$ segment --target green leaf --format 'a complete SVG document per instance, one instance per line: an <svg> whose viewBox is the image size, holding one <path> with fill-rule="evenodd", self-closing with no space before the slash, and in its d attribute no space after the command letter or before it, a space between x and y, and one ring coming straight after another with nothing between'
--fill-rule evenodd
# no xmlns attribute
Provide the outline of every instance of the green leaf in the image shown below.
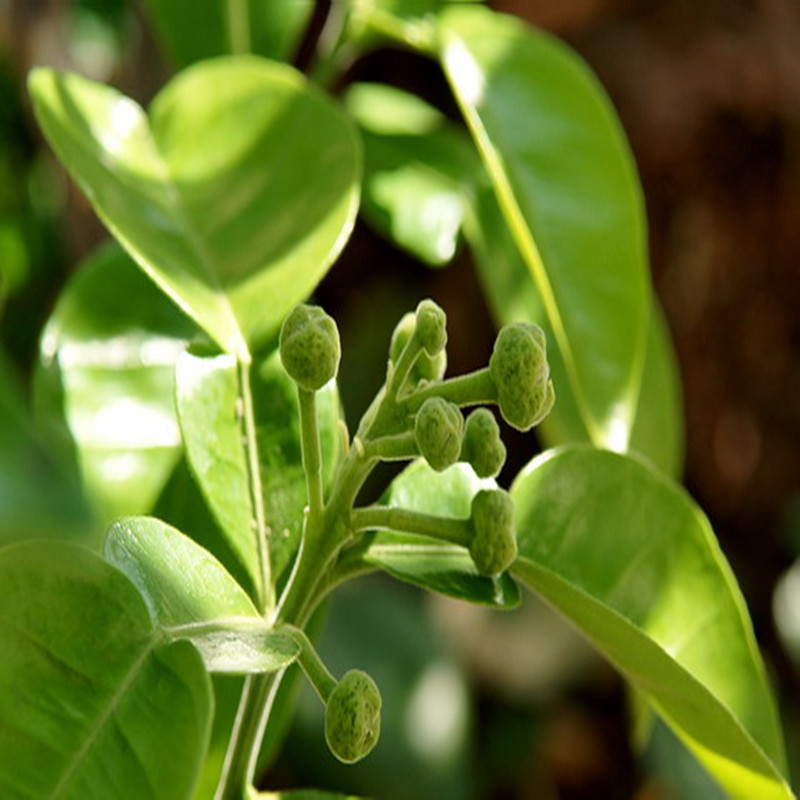
<svg viewBox="0 0 800 800"><path fill-rule="evenodd" d="M362 558L365 563L382 569L397 579L441 594L470 602L506 609L515 608L520 602L519 588L507 573L495 579L479 575L467 550L429 537L390 532L370 534ZM413 463L396 478L390 487L387 500L388 505L445 517L469 518L472 497L482 488L495 483L480 480L467 464L457 464L442 472L434 472L422 459Z"/></svg>
<svg viewBox="0 0 800 800"><path fill-rule="evenodd" d="M264 590L258 545L253 525L254 515L241 414L238 363L232 355L201 356L186 351L178 361L176 369L176 405L187 458L200 488L230 546L247 572L259 596Z"/></svg>
<svg viewBox="0 0 800 800"><path fill-rule="evenodd" d="M181 443L174 407L174 364L197 329L147 279L117 246L101 248L79 269L63 291L42 335L36 402L44 425L57 437L59 427L66 427L74 444L83 484L100 520L106 522L121 515L149 512L180 457Z"/></svg>
<svg viewBox="0 0 800 800"><path fill-rule="evenodd" d="M511 490L517 509L520 556L512 572L567 616L612 663L628 678L733 798L793 798L784 776L784 752L778 720L743 599L705 517L682 490L641 461L584 446L574 446L536 458L516 480Z"/></svg>
<svg viewBox="0 0 800 800"><path fill-rule="evenodd" d="M393 87L379 84L360 83L351 86L344 98L345 105L361 127L365 151L365 161L362 211L369 222L392 241L429 265L436 266L448 263L457 252L461 229L468 206L468 189L473 177L475 164L474 153L467 138L436 109L415 96Z"/></svg>
<svg viewBox="0 0 800 800"><path fill-rule="evenodd" d="M176 65L182 67L199 60L232 53L247 52L280 60L290 60L309 21L314 5L313 0L270 0L264 3L253 0L147 0L147 5L162 43Z"/></svg>
<svg viewBox="0 0 800 800"><path fill-rule="evenodd" d="M505 220L541 299L564 364L576 405L594 443L625 450L634 418L644 356L650 300L643 202L631 155L608 99L583 63L562 44L514 19L482 8L450 7L440 17L440 59L487 168Z"/></svg>
<svg viewBox="0 0 800 800"><path fill-rule="evenodd" d="M496 200L490 191L483 189L476 192L473 211L465 220L465 232L473 251L474 259L492 314L499 325L520 321L536 322L546 330L548 338L548 352L556 393L556 403L539 430L545 442L551 446L590 440L590 436L572 394L568 376L537 290L508 230ZM683 417L680 379L668 329L659 303L653 298L641 384L635 419L626 448L646 456L668 475L677 478L682 473L684 442Z"/></svg>
<svg viewBox="0 0 800 800"><path fill-rule="evenodd" d="M196 650L186 642L166 643L153 625L144 602L126 577L87 550L62 544L38 542L11 546L0 552L0 625L4 647L0 668L0 790L4 797L61 800L85 800L89 798L136 798L140 800L173 800L190 797L205 755L212 715L211 685Z"/></svg>
<svg viewBox="0 0 800 800"><path fill-rule="evenodd" d="M77 536L90 530L94 523L76 480L53 459L50 449L34 427L24 401L18 379L5 355L0 350L0 545L24 538Z"/></svg>
<svg viewBox="0 0 800 800"><path fill-rule="evenodd" d="M231 57L202 62L182 72L156 96L147 115L138 105L111 88L42 67L31 72L29 86L37 118L51 145L85 192L101 218L147 274L224 349L247 362L248 349L274 334L287 310L310 293L343 248L357 211L360 177L360 147L356 132L343 112L293 68L254 57Z"/></svg>
<svg viewBox="0 0 800 800"><path fill-rule="evenodd" d="M154 518L132 517L115 522L108 531L104 548L105 558L129 577L144 597L153 617L172 639L188 639L198 649L208 671L239 674L276 671L291 663L298 655L298 647L291 637L270 628L241 587L212 555L179 531Z"/></svg>

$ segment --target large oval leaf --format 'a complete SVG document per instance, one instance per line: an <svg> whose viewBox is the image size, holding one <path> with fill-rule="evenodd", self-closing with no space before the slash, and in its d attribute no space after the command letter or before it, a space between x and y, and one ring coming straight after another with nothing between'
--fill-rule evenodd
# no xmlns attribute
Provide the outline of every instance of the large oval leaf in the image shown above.
<svg viewBox="0 0 800 800"><path fill-rule="evenodd" d="M475 603L502 608L515 608L520 602L519 588L507 573L492 579L478 574L470 556L464 548L424 536L390 531L382 531L369 535L362 557L365 564L382 569L397 579L442 594ZM467 464L457 464L442 472L435 472L421 459L410 464L391 484L387 497L388 505L439 516L464 519L469 518L472 497L482 488L495 483L479 479Z"/></svg>
<svg viewBox="0 0 800 800"><path fill-rule="evenodd" d="M538 291L515 245L493 193L484 187L475 192L472 213L466 218L465 233L470 243L478 273L495 320L501 325L519 321L535 322L544 327L548 335L548 353L556 394L556 403L539 430L545 442L551 446L590 440L590 435L572 393L566 368L556 343ZM676 478L682 473L684 440L682 400L677 362L671 345L669 331L659 304L654 298L648 328L646 349L636 414L626 448L643 454L667 474Z"/></svg>
<svg viewBox="0 0 800 800"><path fill-rule="evenodd" d="M513 573L560 610L625 674L732 797L763 800L793 797L781 771L784 767L783 745L776 712L741 594L703 514L679 488L637 459L576 445L561 451L552 451L533 461L514 483L512 493L517 509L520 554Z"/></svg>
<svg viewBox="0 0 800 800"><path fill-rule="evenodd" d="M568 48L512 18L478 7L452 7L441 13L440 59L484 161L507 224L541 299L564 363L574 397L593 442L624 450L635 413L645 346L649 301L645 222L641 192L627 144L611 107L596 79Z"/></svg>
<svg viewBox="0 0 800 800"><path fill-rule="evenodd" d="M313 289L339 253L351 229L357 209L360 178L360 148L356 133L345 115L292 68L253 57L233 57L207 61L183 71L157 95L147 116L138 105L111 88L42 68L32 71L29 82L36 115L51 145L88 196L98 214L149 276L227 352L246 356L249 347L274 333L286 312Z"/></svg>
<svg viewBox="0 0 800 800"><path fill-rule="evenodd" d="M100 520L106 522L121 515L149 512L180 456L181 442L174 406L174 364L189 340L199 331L138 269L128 256L114 245L100 249L78 270L61 295L42 335L36 402L42 422L51 432L65 425L74 444L83 484Z"/></svg>
<svg viewBox="0 0 800 800"><path fill-rule="evenodd" d="M199 650L208 671L239 674L277 671L294 661L300 649L291 637L271 628L233 578L211 554L179 531L157 519L146 517L130 517L114 523L109 529L104 546L105 557L127 575L142 593L155 620L171 638L186 638Z"/></svg>
<svg viewBox="0 0 800 800"><path fill-rule="evenodd" d="M10 546L0 552L0 626L4 648L0 668L0 790L4 797L59 800L85 800L89 798L135 798L143 800L173 800L190 797L205 754L212 715L211 684L196 650L186 642L167 644L152 623L145 603L127 578L89 551L64 545L33 543Z"/></svg>

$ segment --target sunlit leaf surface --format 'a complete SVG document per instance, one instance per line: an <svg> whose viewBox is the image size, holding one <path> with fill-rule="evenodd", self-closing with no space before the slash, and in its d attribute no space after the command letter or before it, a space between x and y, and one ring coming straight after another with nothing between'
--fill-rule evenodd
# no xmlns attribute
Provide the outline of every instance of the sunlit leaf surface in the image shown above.
<svg viewBox="0 0 800 800"><path fill-rule="evenodd" d="M583 446L548 452L532 462L514 483L511 491L516 505L520 555L512 572L569 618L635 686L733 798L793 798L784 776L784 750L776 712L741 593L703 514L680 489L639 460Z"/></svg>
<svg viewBox="0 0 800 800"><path fill-rule="evenodd" d="M562 359L577 408L593 442L618 450L626 448L635 414L646 341L650 297L643 202L631 155L616 117L602 89L585 65L564 45L516 20L480 7L451 6L440 15L440 58L485 164L505 220L538 293Z"/></svg>
<svg viewBox="0 0 800 800"><path fill-rule="evenodd" d="M360 148L356 133L344 113L291 67L250 56L206 60L180 73L155 98L148 113L112 88L41 67L30 74L29 85L38 121L53 148L85 192L99 215L146 273L227 352L240 356L274 333L289 308L309 294L337 256L351 230L357 208L360 182Z"/></svg>
<svg viewBox="0 0 800 800"><path fill-rule="evenodd" d="M205 755L212 715L211 686L197 651L187 642L166 643L153 624L143 599L125 576L88 551L65 545L35 543L10 546L0 552L0 631L4 645L0 671L0 796L12 798L49 798L53 800L85 800L89 798L135 798L143 800L173 800L190 797Z"/></svg>

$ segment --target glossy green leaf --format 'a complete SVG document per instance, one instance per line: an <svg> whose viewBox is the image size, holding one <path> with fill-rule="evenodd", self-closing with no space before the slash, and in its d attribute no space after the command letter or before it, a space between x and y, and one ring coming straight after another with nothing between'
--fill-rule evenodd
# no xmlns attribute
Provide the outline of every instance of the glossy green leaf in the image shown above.
<svg viewBox="0 0 800 800"><path fill-rule="evenodd" d="M17 376L4 355L0 350L0 545L16 540L37 537L61 537L85 533L93 527L91 515L77 483L53 458L51 452L34 426L24 402Z"/></svg>
<svg viewBox="0 0 800 800"><path fill-rule="evenodd" d="M291 637L271 629L240 586L212 555L179 531L152 517L130 517L114 523L108 531L104 548L105 558L127 575L140 591L159 626L173 639L188 639L199 651L208 670L213 672L240 673L275 671L286 666L296 658L299 649Z"/></svg>
<svg viewBox="0 0 800 800"><path fill-rule="evenodd" d="M517 479L511 490L517 509L520 556L512 571L567 616L612 663L628 678L733 798L768 800L793 797L782 773L785 758L777 715L743 599L705 517L682 490L642 461L585 446L575 446L538 457Z"/></svg>
<svg viewBox="0 0 800 800"><path fill-rule="evenodd" d="M113 246L100 249L78 270L61 295L42 335L36 400L41 420L49 432L64 423L74 444L83 484L100 520L106 522L120 515L149 512L180 456L181 442L174 407L174 364L197 329L137 268L119 248Z"/></svg>
<svg viewBox="0 0 800 800"><path fill-rule="evenodd" d="M351 229L357 209L360 179L360 145L351 123L341 110L289 66L243 56L204 61L182 72L157 95L147 115L139 106L113 89L41 67L30 74L29 85L37 118L51 145L86 193L100 217L150 277L226 351L246 359L248 348L274 334L287 310L310 293L341 250Z"/></svg>
<svg viewBox="0 0 800 800"><path fill-rule="evenodd" d="M242 418L242 402L240 398L239 369L236 359L228 354L205 356L187 352L178 360L176 371L176 401L180 425L188 461L205 498L228 542L260 595L264 590L261 564L253 522L255 518L252 501Z"/></svg>
<svg viewBox="0 0 800 800"><path fill-rule="evenodd" d="M369 222L392 241L429 265L437 266L448 263L457 252L461 229L468 207L468 190L474 172L475 156L468 139L437 110L416 96L387 85L362 83L353 85L345 95L345 105L361 127L365 156L362 212Z"/></svg>
<svg viewBox="0 0 800 800"><path fill-rule="evenodd" d="M617 449L626 448L635 413L645 348L650 297L643 202L631 155L608 99L583 63L566 46L512 18L482 8L452 7L442 13L440 29L440 58L489 174L506 222L540 297L564 363L575 402L593 442Z"/></svg>
<svg viewBox="0 0 800 800"><path fill-rule="evenodd" d="M398 579L435 592L471 602L507 609L517 606L520 601L519 588L507 573L495 579L479 575L467 551L463 548L427 537L387 531L368 535L368 544L362 557L365 563L382 569ZM392 482L387 499L389 505L445 517L469 518L472 497L482 488L495 483L480 480L467 464L457 464L442 472L435 472L422 460L413 463Z"/></svg>
<svg viewBox="0 0 800 800"><path fill-rule="evenodd" d="M302 466L297 388L282 367L279 354L276 350L262 359L252 371L253 402L256 414L256 436L261 469L261 481L269 539L272 575L277 579L286 571L299 545L303 519L303 510L307 504L305 476ZM332 381L316 394L317 419L321 446L323 487L330 486L339 457L341 434L341 408L336 384Z"/></svg>
<svg viewBox="0 0 800 800"><path fill-rule="evenodd" d="M179 66L185 66L199 60L232 53L247 52L280 60L288 60L293 56L314 8L314 0L270 0L264 3L257 0L145 0L162 43L174 62Z"/></svg>
<svg viewBox="0 0 800 800"><path fill-rule="evenodd" d="M30 543L10 546L0 552L0 627L4 644L0 670L0 793L3 797L61 800L85 800L89 798L136 798L140 800L176 800L190 797L205 754L212 715L211 686L197 651L186 642L166 643L154 626L144 602L128 578L86 550L61 544Z"/></svg>
<svg viewBox="0 0 800 800"><path fill-rule="evenodd" d="M519 321L535 322L547 330L548 352L556 393L556 404L539 430L549 446L590 440L590 436L572 394L568 375L535 285L514 243L496 200L491 191L484 189L476 192L473 211L466 219L465 232L473 251L474 260L492 313L498 325ZM680 379L668 329L658 302L653 299L641 384L635 419L627 447L647 457L668 475L677 478L682 473L684 444L683 415Z"/></svg>

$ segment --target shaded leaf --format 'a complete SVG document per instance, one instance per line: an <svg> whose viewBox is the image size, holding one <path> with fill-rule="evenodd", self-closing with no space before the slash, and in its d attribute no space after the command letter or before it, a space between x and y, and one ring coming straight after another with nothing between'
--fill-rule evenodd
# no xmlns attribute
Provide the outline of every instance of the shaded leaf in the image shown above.
<svg viewBox="0 0 800 800"><path fill-rule="evenodd" d="M490 578L479 575L470 556L464 548L427 537L387 531L370 534L362 558L366 563L384 570L399 580L455 598L500 608L513 608L520 603L519 589L508 574ZM393 481L386 500L389 505L446 517L469 518L472 498L476 492L494 482L480 481L468 465L458 464L442 472L435 472L421 459L412 464Z"/></svg>
<svg viewBox="0 0 800 800"><path fill-rule="evenodd" d="M148 275L226 351L247 360L248 347L272 336L289 308L310 293L341 250L352 227L357 208L360 179L360 145L348 117L293 68L254 57L230 57L202 62L180 73L155 98L148 114L114 89L41 67L30 73L29 86L37 118L51 145L86 193L100 217Z"/></svg>
<svg viewBox="0 0 800 800"><path fill-rule="evenodd" d="M414 95L387 85L360 83L350 87L344 99L346 106L361 127L365 150L364 180L362 212L372 225L391 240L428 264L436 266L448 263L457 252L461 229L469 202L468 191L474 173L475 155L467 138L436 109Z"/></svg>
<svg viewBox="0 0 800 800"><path fill-rule="evenodd" d="M239 674L279 670L292 662L298 654L298 647L290 636L271 629L265 619L261 617L244 591L212 555L179 531L154 518L132 517L114 523L107 534L104 550L106 558L132 580L144 597L153 617L172 638L188 639L199 650L208 671Z"/></svg>
<svg viewBox="0 0 800 800"><path fill-rule="evenodd" d="M181 443L174 407L174 364L197 329L137 268L116 245L100 249L82 265L64 289L42 335L36 402L43 425L57 439L59 426L65 426L74 446L85 491L93 503L100 520L106 522L120 515L150 512L180 455Z"/></svg>
<svg viewBox="0 0 800 800"><path fill-rule="evenodd" d="M25 404L17 377L4 354L0 350L0 545L19 539L39 537L61 537L88 532L93 526L92 517L76 481L54 458L35 428Z"/></svg>
<svg viewBox="0 0 800 800"><path fill-rule="evenodd" d="M792 798L792 794L782 774L785 756L778 720L744 602L704 515L679 488L640 461L584 446L574 446L536 458L511 487L517 510L520 556L512 571L567 616L612 663L627 677L727 791L735 798Z"/></svg>
<svg viewBox="0 0 800 800"><path fill-rule="evenodd" d="M562 44L514 19L483 8L449 7L440 15L440 59L485 163L506 222L538 293L561 354L575 402L593 442L621 450L626 447L635 412L645 347L650 298L643 203L631 156L616 117L602 89L583 63Z"/></svg>
<svg viewBox="0 0 800 800"><path fill-rule="evenodd" d="M34 543L11 546L0 552L0 624L5 649L0 668L0 794L8 797L83 800L89 797L135 797L144 800L173 800L190 797L205 755L212 715L211 685L196 650L186 642L166 643L153 625L145 603L125 576L86 550L65 545Z"/></svg>
<svg viewBox="0 0 800 800"><path fill-rule="evenodd" d="M176 369L176 405L187 458L200 488L222 531L261 597L264 591L258 543L253 525L255 518L250 489L250 481L241 415L243 411L240 398L238 364L233 356L226 354L205 356L186 351L178 361Z"/></svg>
<svg viewBox="0 0 800 800"><path fill-rule="evenodd" d="M147 5L163 45L178 66L184 66L199 60L239 52L248 52L280 60L289 60L297 47L314 8L313 0L270 0L266 3L255 0L146 0Z"/></svg>

